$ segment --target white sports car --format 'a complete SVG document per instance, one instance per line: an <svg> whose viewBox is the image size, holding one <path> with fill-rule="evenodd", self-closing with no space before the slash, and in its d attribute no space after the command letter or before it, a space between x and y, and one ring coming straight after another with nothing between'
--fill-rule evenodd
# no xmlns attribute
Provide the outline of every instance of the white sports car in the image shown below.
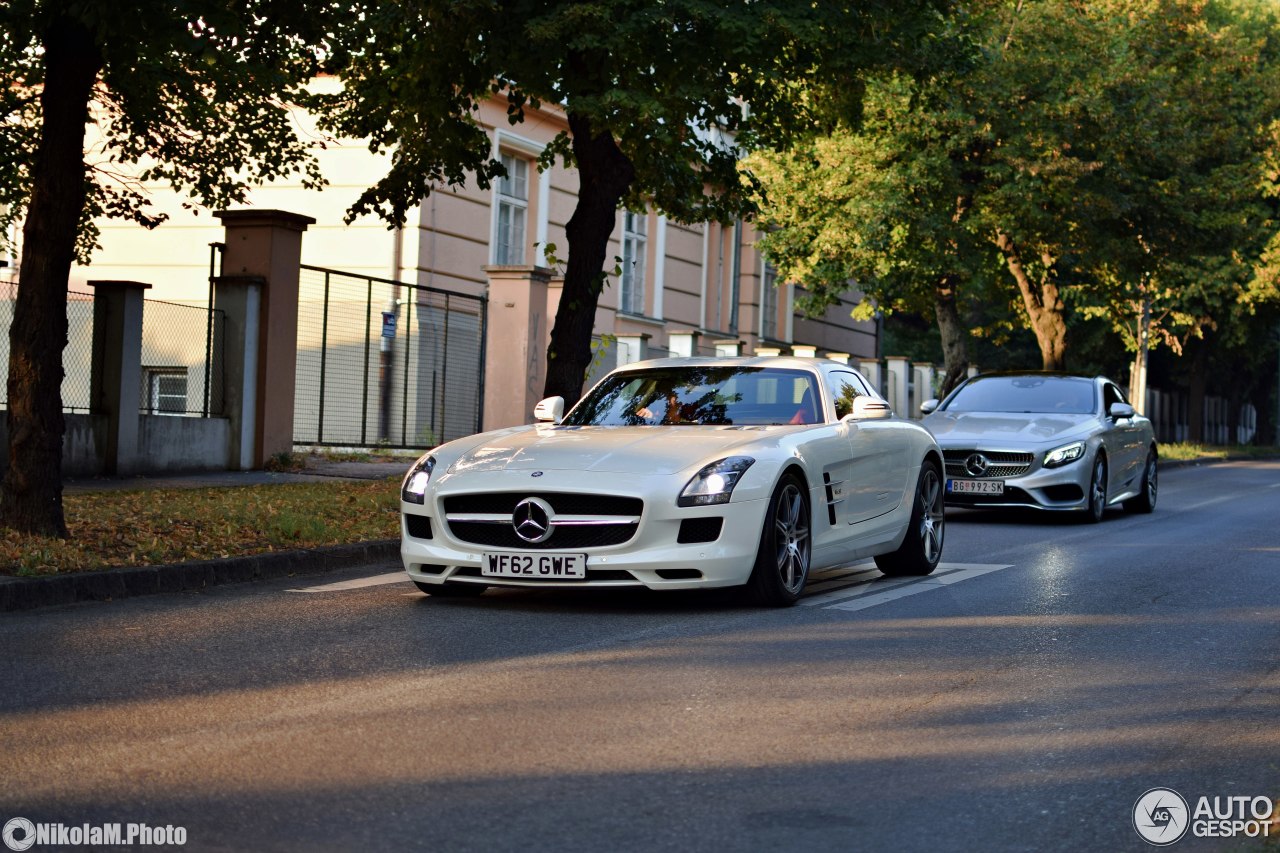
<svg viewBox="0 0 1280 853"><path fill-rule="evenodd" d="M442 445L416 461L402 484L402 561L421 591L438 596L474 595L491 586L538 588L627 587L670 589L741 586L759 603L778 606L796 602L810 572L873 556L882 572L893 575L928 575L940 560L943 542L943 456L930 434L916 423L893 417L889 406L854 369L830 360L795 358L664 358L625 366L607 375L566 415L559 396L542 401L534 412L542 423L479 434Z"/></svg>

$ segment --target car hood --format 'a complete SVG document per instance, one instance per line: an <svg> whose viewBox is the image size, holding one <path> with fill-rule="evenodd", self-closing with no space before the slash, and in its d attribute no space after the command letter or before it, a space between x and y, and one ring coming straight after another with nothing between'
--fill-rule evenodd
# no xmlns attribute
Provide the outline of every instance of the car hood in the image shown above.
<svg viewBox="0 0 1280 853"><path fill-rule="evenodd" d="M570 427L536 425L497 433L467 451L448 468L450 473L514 470L571 470L629 474L672 474L699 463L730 455L760 440L764 432L784 431L788 427Z"/></svg>
<svg viewBox="0 0 1280 853"><path fill-rule="evenodd" d="M1001 445L1034 446L1072 440L1088 434L1097 425L1095 416L1088 414L998 413L963 412L953 414L944 411L932 413L921 422L942 446L972 445Z"/></svg>

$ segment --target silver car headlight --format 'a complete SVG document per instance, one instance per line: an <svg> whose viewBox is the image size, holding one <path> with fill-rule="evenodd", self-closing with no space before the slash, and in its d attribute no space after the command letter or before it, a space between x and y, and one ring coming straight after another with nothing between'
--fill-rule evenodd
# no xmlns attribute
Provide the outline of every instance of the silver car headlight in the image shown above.
<svg viewBox="0 0 1280 853"><path fill-rule="evenodd" d="M1046 453L1043 464L1044 468L1053 468L1062 466L1078 459L1084 455L1086 446L1084 442L1078 441L1055 449Z"/></svg>
<svg viewBox="0 0 1280 853"><path fill-rule="evenodd" d="M401 499L408 503L425 504L425 492L437 460L432 456L425 456L416 463L408 472L402 484Z"/></svg>
<svg viewBox="0 0 1280 853"><path fill-rule="evenodd" d="M755 461L752 457L736 456L716 461L705 466L686 485L678 499L678 506L685 507L728 503L733 489L743 474Z"/></svg>

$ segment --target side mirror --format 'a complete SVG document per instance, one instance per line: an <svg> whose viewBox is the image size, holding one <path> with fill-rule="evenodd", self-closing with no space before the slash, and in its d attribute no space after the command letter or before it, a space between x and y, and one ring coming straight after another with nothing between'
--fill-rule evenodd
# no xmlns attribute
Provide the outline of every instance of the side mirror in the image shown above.
<svg viewBox="0 0 1280 853"><path fill-rule="evenodd" d="M923 402L920 407L920 411L922 415L928 415L936 411L941 402L937 399L930 399Z"/></svg>
<svg viewBox="0 0 1280 853"><path fill-rule="evenodd" d="M1134 418L1136 412L1133 406L1127 403L1120 402L1116 402L1110 405L1109 414L1110 418L1117 420Z"/></svg>
<svg viewBox="0 0 1280 853"><path fill-rule="evenodd" d="M563 416L564 410L564 399L560 396L554 396L542 400L535 406L533 414L536 421L559 423Z"/></svg>
<svg viewBox="0 0 1280 853"><path fill-rule="evenodd" d="M892 417L892 411L890 405L885 401L869 396L859 396L854 398L851 413L844 419L851 420L859 420L882 419Z"/></svg>

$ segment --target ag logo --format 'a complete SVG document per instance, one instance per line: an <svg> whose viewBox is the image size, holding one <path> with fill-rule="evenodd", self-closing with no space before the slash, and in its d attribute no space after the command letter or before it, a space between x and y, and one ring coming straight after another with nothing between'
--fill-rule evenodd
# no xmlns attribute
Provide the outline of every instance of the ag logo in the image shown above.
<svg viewBox="0 0 1280 853"><path fill-rule="evenodd" d="M6 823L3 829L3 842L10 850L19 851L25 851L32 847L36 839L35 824L26 818L13 818Z"/></svg>
<svg viewBox="0 0 1280 853"><path fill-rule="evenodd" d="M1171 789L1159 787L1148 790L1134 804L1132 819L1134 828L1145 841L1155 846L1168 846L1180 840L1188 829L1190 816L1186 801L1181 795Z"/></svg>

